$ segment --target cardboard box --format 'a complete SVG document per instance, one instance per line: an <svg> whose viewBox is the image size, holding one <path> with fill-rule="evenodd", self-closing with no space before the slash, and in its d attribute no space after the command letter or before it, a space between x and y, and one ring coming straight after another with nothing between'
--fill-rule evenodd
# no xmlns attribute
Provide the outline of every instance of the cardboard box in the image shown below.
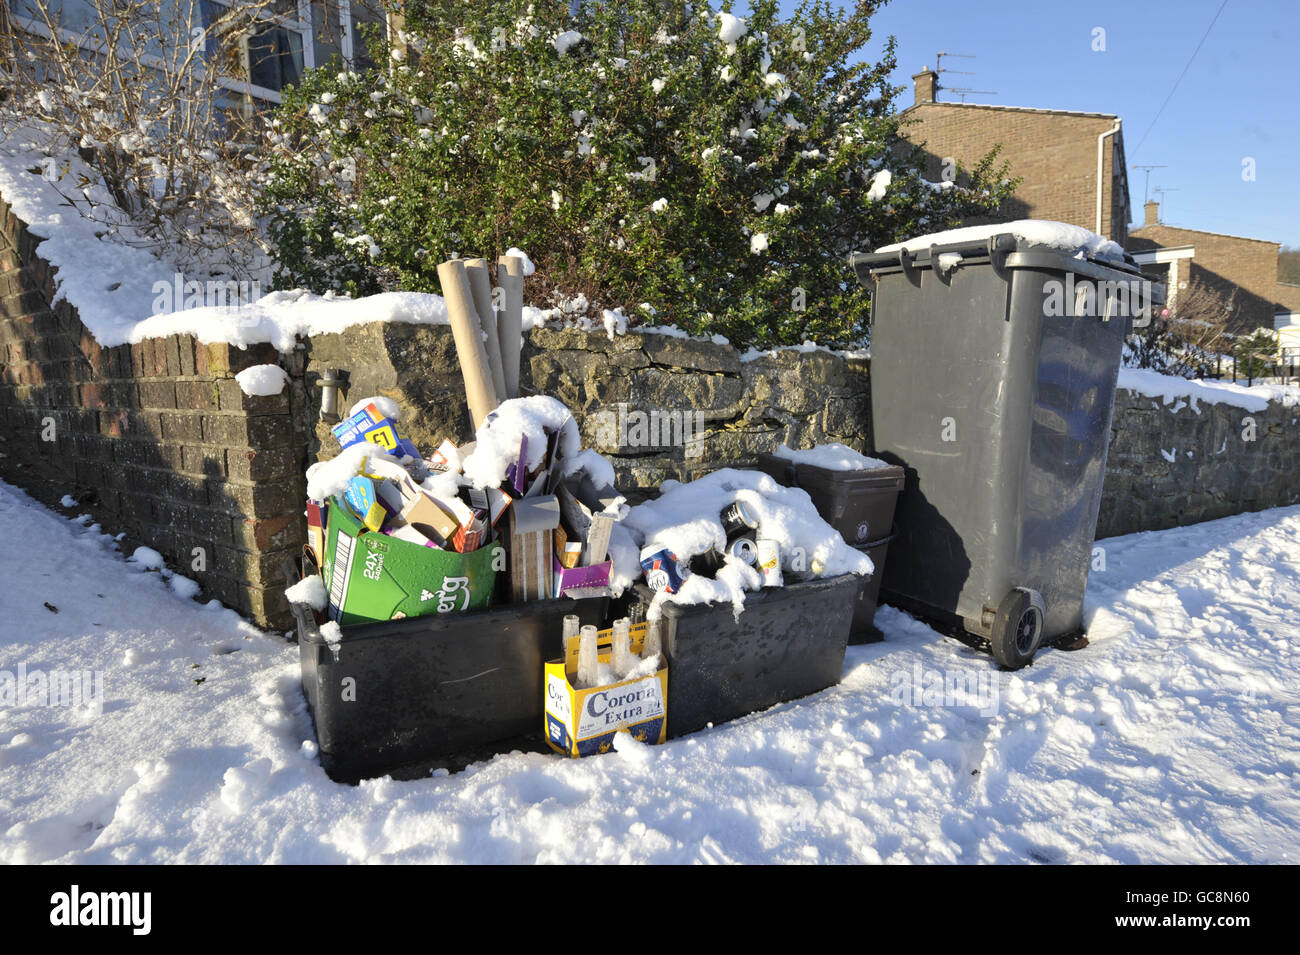
<svg viewBox="0 0 1300 955"><path fill-rule="evenodd" d="M642 742L657 744L665 741L667 725L668 670L665 658L661 654L661 666L654 675L590 689L575 688L579 639L575 636L566 642L564 658L546 663L544 667L545 678L544 721L548 745L561 754L578 757L607 752L612 745L615 732L625 731ZM598 659L608 664L612 651L612 628L598 632ZM646 623L632 625L630 633L633 653L640 654L646 629Z"/></svg>
<svg viewBox="0 0 1300 955"><path fill-rule="evenodd" d="M337 497L331 502L325 558L321 571L329 596L329 617L344 626L439 613L459 612L490 607L497 575L506 565L504 549L497 543L466 555L432 548L380 533L370 532Z"/></svg>
<svg viewBox="0 0 1300 955"><path fill-rule="evenodd" d="M377 531L382 527L388 516L388 512L378 499L374 480L363 475L352 478L344 495L345 500L351 507L354 513L370 531Z"/></svg>
<svg viewBox="0 0 1300 955"><path fill-rule="evenodd" d="M559 501L553 496L547 495L515 500L509 511L510 583L512 598L516 602L551 599L553 584L553 533L560 523Z"/></svg>
<svg viewBox="0 0 1300 955"><path fill-rule="evenodd" d="M553 565L554 597L568 596L575 599L608 595L613 562L607 561L594 565L565 567L556 554Z"/></svg>
<svg viewBox="0 0 1300 955"><path fill-rule="evenodd" d="M326 547L326 532L328 509L327 504L314 501L309 499L306 503L306 513L308 529L307 538L307 547L317 567L323 563Z"/></svg>
<svg viewBox="0 0 1300 955"><path fill-rule="evenodd" d="M408 456L420 460L420 454L413 444L398 431L395 422L383 415L372 402L363 408L354 415L334 426L332 432L343 448L362 442L373 443L399 457Z"/></svg>
<svg viewBox="0 0 1300 955"><path fill-rule="evenodd" d="M376 462L378 476L385 479L376 483L376 495L388 510L396 513L393 523L398 526L405 524L418 525L422 532L432 531L431 539L440 546L451 549L450 542L461 527L461 519L447 504L435 498L418 485L405 470L388 462Z"/></svg>

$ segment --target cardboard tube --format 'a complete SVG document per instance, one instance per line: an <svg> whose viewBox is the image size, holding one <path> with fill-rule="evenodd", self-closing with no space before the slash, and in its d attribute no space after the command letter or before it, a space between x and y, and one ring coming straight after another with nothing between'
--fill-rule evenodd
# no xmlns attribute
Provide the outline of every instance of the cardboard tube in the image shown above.
<svg viewBox="0 0 1300 955"><path fill-rule="evenodd" d="M463 260L453 259L438 265L438 274L447 308L464 381L466 395L475 430L499 403L492 380L489 362L482 342L482 330L473 301L473 296Z"/></svg>
<svg viewBox="0 0 1300 955"><path fill-rule="evenodd" d="M496 392L500 401L511 397L507 389L503 370L501 348L499 339L496 314L492 302L491 277L486 259L477 258L465 261L466 272L468 276L474 303L485 338L486 351Z"/></svg>
<svg viewBox="0 0 1300 955"><path fill-rule="evenodd" d="M503 306L499 318L499 336L507 395L518 398L519 389L524 273L524 261L519 256L503 256L498 259L498 281L504 292Z"/></svg>

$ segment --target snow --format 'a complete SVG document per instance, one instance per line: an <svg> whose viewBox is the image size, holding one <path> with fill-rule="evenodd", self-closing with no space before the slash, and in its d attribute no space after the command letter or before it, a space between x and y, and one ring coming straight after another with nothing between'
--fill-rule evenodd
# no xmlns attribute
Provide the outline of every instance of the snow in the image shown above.
<svg viewBox="0 0 1300 955"><path fill-rule="evenodd" d="M725 468L686 484L671 480L663 482L658 497L631 508L623 523L633 534L642 548L668 548L681 562L714 546L725 553L727 539L718 515L735 500L747 504L759 522L759 536L779 541L783 570L808 570L815 560L824 563L823 576L832 577L847 573L870 574L875 570L869 557L846 544L840 534L821 518L805 490L783 487L763 472ZM688 576L677 593L657 593L647 614L652 618L659 616L665 603L692 604L715 601L731 603L738 616L743 611L744 591L761 589L762 583L756 570L728 554L723 568L714 580L695 573ZM792 560L801 552L801 567L791 567Z"/></svg>
<svg viewBox="0 0 1300 955"><path fill-rule="evenodd" d="M320 502L328 501L332 496L344 494L353 478L364 470L368 473L376 473L375 461L384 461L397 465L399 460L378 446L367 442L360 442L343 449L334 457L324 461L318 461L306 469L308 499Z"/></svg>
<svg viewBox="0 0 1300 955"><path fill-rule="evenodd" d="M161 570L165 565L164 559L158 551L146 546L142 546L135 549L129 560L145 570Z"/></svg>
<svg viewBox="0 0 1300 955"><path fill-rule="evenodd" d="M892 173L888 170L880 170L874 174L870 185L866 194L866 198L870 201L875 201L881 199L885 196L887 189L892 181Z"/></svg>
<svg viewBox="0 0 1300 955"><path fill-rule="evenodd" d="M360 399L352 405L346 417L350 418L362 410L368 405L373 404L382 415L395 422L400 420L401 408L394 399L381 395L374 395Z"/></svg>
<svg viewBox="0 0 1300 955"><path fill-rule="evenodd" d="M1030 669L1002 674L990 659L889 607L876 615L887 642L848 649L841 684L821 693L655 747L620 738L609 754L580 760L517 751L414 782L375 779L352 788L325 777L300 686L297 648L223 610L178 599L156 576L132 572L105 537L58 517L8 485L0 484L0 514L16 540L44 540L46 547L0 551L8 577L28 582L0 596L8 626L0 637L4 666L103 673L104 705L0 707L0 863L588 863L935 862L1127 864L1294 863L1300 850L1300 733L1293 716L1300 699L1300 656L1291 608L1300 604L1300 508L1276 509L1188 527L1101 541L1107 568L1092 574L1084 607L1092 645L1080 652L1042 651Z"/></svg>
<svg viewBox="0 0 1300 955"><path fill-rule="evenodd" d="M1193 409L1200 413L1196 406L1198 402L1210 404L1228 404L1254 412L1265 411L1274 400L1286 408L1300 404L1300 388L1286 385L1258 384L1251 386L1216 380L1194 380L1162 374L1149 369L1121 368L1118 377L1117 388L1157 398L1167 405L1180 398L1189 400ZM1178 411L1178 405L1171 410Z"/></svg>
<svg viewBox="0 0 1300 955"><path fill-rule="evenodd" d="M278 365L265 364L252 366L236 374L235 378L244 394L250 396L271 396L280 394L289 380L287 372Z"/></svg>
<svg viewBox="0 0 1300 955"><path fill-rule="evenodd" d="M580 451L580 438L577 425L567 407L559 401L545 394L507 400L491 413L477 430L475 448L463 461L463 472L473 485L480 488L497 487L505 480L507 467L519 460L522 438L527 438L526 466L531 471L540 465L547 449L546 429L560 432L560 454L562 458L571 458Z"/></svg>
<svg viewBox="0 0 1300 955"><path fill-rule="evenodd" d="M516 247L512 247L504 254L507 256L520 257L523 261L523 272L524 276L529 276L535 273L536 267L527 254L522 250Z"/></svg>
<svg viewBox="0 0 1300 955"><path fill-rule="evenodd" d="M719 31L719 38L725 43L733 45L746 34L748 27L744 20L728 13L718 13Z"/></svg>
<svg viewBox="0 0 1300 955"><path fill-rule="evenodd" d="M605 308L602 312L602 323L606 331L608 339L612 341L616 335L624 335L627 330L627 318L620 309L610 310Z"/></svg>
<svg viewBox="0 0 1300 955"><path fill-rule="evenodd" d="M286 589L285 594L290 603L302 604L322 612L327 608L328 596L322 577L318 574L310 574Z"/></svg>
<svg viewBox="0 0 1300 955"><path fill-rule="evenodd" d="M583 36L579 31L569 30L559 34L552 40L552 44L556 50L558 54L562 56L566 54L570 48L583 40Z"/></svg>
<svg viewBox="0 0 1300 955"><path fill-rule="evenodd" d="M1052 247L1075 253L1083 252L1102 259L1122 261L1124 252L1120 245L1079 226L1046 220L1016 220L1011 222L958 228L911 238L901 242L880 247L875 251L883 253L906 249L910 251L926 250L932 245L980 242L998 234L1009 233L1032 245Z"/></svg>
<svg viewBox="0 0 1300 955"><path fill-rule="evenodd" d="M68 508L75 507L79 504L76 499L70 495L64 494L60 501L61 506Z"/></svg>
<svg viewBox="0 0 1300 955"><path fill-rule="evenodd" d="M739 356L739 362L747 363L764 358L773 357L779 353L784 352L810 353L819 351L845 358L870 358L869 350L863 349L847 349L839 350L826 347L810 340L806 340L800 345L780 346L762 351L753 345Z"/></svg>
<svg viewBox="0 0 1300 955"><path fill-rule="evenodd" d="M779 445L773 455L783 459L836 471L871 470L890 466L886 461L864 455L854 449L840 443L827 443L810 449L800 450L792 450L784 444Z"/></svg>
<svg viewBox="0 0 1300 955"><path fill-rule="evenodd" d="M413 292L390 292L354 299L333 293L321 295L300 289L275 291L249 301L170 310L159 307L160 299L170 308L176 298L178 267L143 248L129 228L122 229L126 242L98 238L105 227L74 212L56 188L39 174L44 155L33 131L19 131L0 143L0 194L40 241L36 251L58 269L55 302L65 299L77 308L81 320L100 345L109 347L173 335L191 335L203 343L226 342L240 347L271 342L281 353L292 350L299 337L335 333L370 322L448 325L447 309L441 295ZM66 190L89 171L76 156L59 158L72 164L60 187ZM522 326L525 332L545 322L543 310L525 306ZM534 274L535 266L521 249L511 247L506 254L523 257L525 275ZM172 290L159 296L158 288Z"/></svg>
<svg viewBox="0 0 1300 955"><path fill-rule="evenodd" d="M751 236L750 247L751 254L759 254L766 251L769 247L768 234L760 232Z"/></svg>

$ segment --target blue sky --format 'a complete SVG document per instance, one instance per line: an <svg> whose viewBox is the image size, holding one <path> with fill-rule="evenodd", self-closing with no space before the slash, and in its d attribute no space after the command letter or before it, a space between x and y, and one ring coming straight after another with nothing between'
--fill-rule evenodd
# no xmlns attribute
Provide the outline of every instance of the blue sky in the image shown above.
<svg viewBox="0 0 1300 955"><path fill-rule="evenodd" d="M1171 225L1229 233L1300 246L1300 2L1296 0L1229 0L1163 112L1156 115L1223 0L1092 2L973 0L894 0L873 17L874 34L867 53L878 56L889 33L897 36L899 67L893 80L907 89L897 100L900 108L912 103L911 74L934 64L937 51L974 54L976 59L944 59L944 67L974 71L974 76L941 74L940 83L996 91L996 95L967 97L970 102L1117 113L1123 121L1133 215L1141 225L1144 173L1131 167L1136 163L1165 164L1151 172L1151 188L1166 187L1161 219ZM1105 29L1105 52L1092 51L1095 27ZM1243 159L1254 158L1255 181L1243 181ZM940 92L939 99L959 99L953 93ZM795 3L783 0L781 9L789 11Z"/></svg>

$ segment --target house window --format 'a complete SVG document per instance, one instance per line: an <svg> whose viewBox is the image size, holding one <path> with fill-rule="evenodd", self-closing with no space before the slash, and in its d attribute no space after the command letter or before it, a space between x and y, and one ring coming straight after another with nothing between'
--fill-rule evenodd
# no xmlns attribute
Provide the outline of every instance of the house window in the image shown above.
<svg viewBox="0 0 1300 955"><path fill-rule="evenodd" d="M279 92L286 87L300 82L304 66L304 34L273 24L259 30L247 38L247 44L250 82L254 85Z"/></svg>
<svg viewBox="0 0 1300 955"><path fill-rule="evenodd" d="M284 88L300 82L305 69L314 66L310 3L305 0L273 0L268 4L241 4L234 0L200 0L199 11L207 37L205 49L210 61L223 47L222 35L237 30L241 33L238 45L225 44L227 51L236 54L236 63L218 67L229 75L233 73L241 79L247 77L249 95L277 103Z"/></svg>
<svg viewBox="0 0 1300 955"><path fill-rule="evenodd" d="M229 91L269 103L279 103L282 89L301 81L304 70L314 66L311 6L309 0L256 0L250 3L237 0L158 0L161 22L174 27L177 40L183 39L188 30L190 42L202 37L206 62L218 73L220 85ZM13 12L12 23L18 30L49 37L47 18L55 25L60 39L93 51L104 41L104 30L93 0L6 0ZM144 48L145 63L156 57L160 64L168 58L160 37L156 48Z"/></svg>

